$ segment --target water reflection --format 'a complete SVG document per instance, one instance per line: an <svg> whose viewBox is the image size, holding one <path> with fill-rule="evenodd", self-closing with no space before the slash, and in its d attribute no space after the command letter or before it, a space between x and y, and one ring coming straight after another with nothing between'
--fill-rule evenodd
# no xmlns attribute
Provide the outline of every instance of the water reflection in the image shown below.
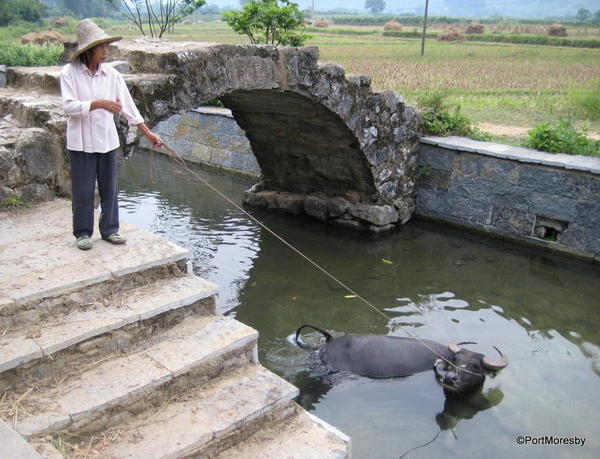
<svg viewBox="0 0 600 459"><path fill-rule="evenodd" d="M158 233L191 250L196 273L220 285L219 311L230 314L260 331L259 352L262 363L301 388L300 403L352 437L354 457L396 458L412 448L429 443L409 453L411 457L505 457L509 455L536 457L600 457L600 443L596 438L600 415L595 402L600 398L600 320L598 315L600 276L598 267L483 237L425 223L413 222L388 237L378 239L320 224L309 219L252 211L274 230L377 306L390 320L370 310L333 281L325 277L191 177L172 173L169 162L157 158L157 182L150 182L146 157L138 153L121 171L122 219ZM494 379L487 379L479 398L469 405L446 400L431 371L401 379L377 381L350 377L336 383L310 371L310 354L289 344L285 338L304 322L349 333L371 333L403 336L406 332L440 342L467 340L480 343L471 349L492 356L494 344L509 355L510 365ZM585 447L554 446L549 448L517 446L514 439L518 435L579 435L587 438ZM204 171L203 176L239 202L249 182Z"/></svg>

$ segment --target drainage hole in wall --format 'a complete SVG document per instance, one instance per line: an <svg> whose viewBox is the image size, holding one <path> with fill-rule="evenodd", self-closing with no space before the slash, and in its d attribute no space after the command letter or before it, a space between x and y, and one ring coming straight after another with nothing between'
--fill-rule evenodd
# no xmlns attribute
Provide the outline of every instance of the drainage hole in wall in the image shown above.
<svg viewBox="0 0 600 459"><path fill-rule="evenodd" d="M535 236L541 239L549 241L556 241L559 235L565 231L568 227L569 223L559 220L536 216L534 232Z"/></svg>

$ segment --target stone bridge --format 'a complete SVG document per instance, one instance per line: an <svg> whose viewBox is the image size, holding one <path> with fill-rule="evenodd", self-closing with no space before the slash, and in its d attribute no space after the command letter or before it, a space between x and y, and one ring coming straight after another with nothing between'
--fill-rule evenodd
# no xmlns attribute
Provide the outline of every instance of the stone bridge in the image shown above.
<svg viewBox="0 0 600 459"><path fill-rule="evenodd" d="M245 196L245 203L271 209L277 208L294 213L303 213L349 227L379 231L388 230L410 218L414 210L414 184L417 166L416 156L422 122L418 112L393 91L372 92L369 76L345 75L344 69L336 64L318 62L318 48L289 48L255 45L226 45L203 43L132 40L119 42L111 48L111 59L127 62L120 66L132 94L149 125L218 98L227 107L246 134L263 173L260 181ZM56 76L58 69L43 70L9 69L7 80L9 85L17 88L56 91Z"/></svg>

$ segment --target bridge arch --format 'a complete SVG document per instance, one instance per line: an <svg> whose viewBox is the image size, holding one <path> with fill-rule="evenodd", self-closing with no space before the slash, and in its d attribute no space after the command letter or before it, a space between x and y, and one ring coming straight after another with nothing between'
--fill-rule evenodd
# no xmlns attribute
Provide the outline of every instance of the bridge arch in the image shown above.
<svg viewBox="0 0 600 459"><path fill-rule="evenodd" d="M418 112L393 91L375 92L371 90L369 76L346 75L341 65L327 63L318 63L318 48L279 48L263 45L225 45L201 43L134 40L118 42L115 56L128 62L135 76L128 78L132 94L149 123L153 124L174 114L184 112L218 97L244 130L263 173L261 181L246 193L245 202L252 205L280 209L295 213L305 212L316 217L346 226L377 231L388 230L410 218L414 209L413 191L416 172L416 155L422 122Z"/></svg>

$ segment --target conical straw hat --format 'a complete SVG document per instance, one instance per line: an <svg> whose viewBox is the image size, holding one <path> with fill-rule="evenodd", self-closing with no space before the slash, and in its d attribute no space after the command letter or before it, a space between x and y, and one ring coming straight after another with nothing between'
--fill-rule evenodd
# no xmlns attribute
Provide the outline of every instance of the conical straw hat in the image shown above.
<svg viewBox="0 0 600 459"><path fill-rule="evenodd" d="M112 43L120 40L124 37L112 37L108 35L90 19L84 19L77 25L77 37L78 47L71 57L72 60L76 59L80 54L102 43Z"/></svg>

